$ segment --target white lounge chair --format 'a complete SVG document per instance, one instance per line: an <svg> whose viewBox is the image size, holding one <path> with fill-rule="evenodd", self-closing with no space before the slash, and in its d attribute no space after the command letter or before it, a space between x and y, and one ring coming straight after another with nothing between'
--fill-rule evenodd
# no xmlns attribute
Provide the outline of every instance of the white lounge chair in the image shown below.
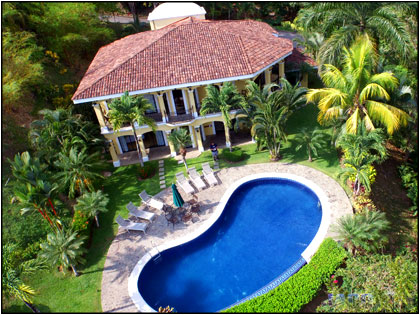
<svg viewBox="0 0 420 315"><path fill-rule="evenodd" d="M185 177L183 172L176 173L177 183L183 190L186 194L192 194L195 192L194 189L189 183Z"/></svg>
<svg viewBox="0 0 420 315"><path fill-rule="evenodd" d="M206 188L206 186L201 177L195 168L196 167L190 167L192 168L188 168L189 178L197 188L198 190L202 190Z"/></svg>
<svg viewBox="0 0 420 315"><path fill-rule="evenodd" d="M131 230L141 231L145 233L149 223L137 223L127 219L123 219L120 215L116 218L116 221L120 227L128 231Z"/></svg>
<svg viewBox="0 0 420 315"><path fill-rule="evenodd" d="M164 203L158 200L147 194L147 193L144 189L139 195L139 196L142 200L144 203L153 208L160 210L162 210L164 206Z"/></svg>
<svg viewBox="0 0 420 315"><path fill-rule="evenodd" d="M208 162L204 163L202 163L202 172L204 176L204 177L209 184L210 186L214 186L218 184L218 182L215 176L214 177L214 173L210 166Z"/></svg>
<svg viewBox="0 0 420 315"><path fill-rule="evenodd" d="M142 219L147 220L151 222L156 216L153 212L148 211L144 210L140 207L136 207L132 202L129 202L126 207L129 211L129 214L133 216L135 216Z"/></svg>

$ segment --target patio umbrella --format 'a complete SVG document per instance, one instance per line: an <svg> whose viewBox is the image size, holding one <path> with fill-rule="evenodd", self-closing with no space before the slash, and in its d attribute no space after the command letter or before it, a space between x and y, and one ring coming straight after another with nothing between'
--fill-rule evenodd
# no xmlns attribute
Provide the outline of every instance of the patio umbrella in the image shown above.
<svg viewBox="0 0 420 315"><path fill-rule="evenodd" d="M184 203L184 201L181 196L175 184L172 184L171 189L172 187L173 197L174 205L177 207L182 207Z"/></svg>

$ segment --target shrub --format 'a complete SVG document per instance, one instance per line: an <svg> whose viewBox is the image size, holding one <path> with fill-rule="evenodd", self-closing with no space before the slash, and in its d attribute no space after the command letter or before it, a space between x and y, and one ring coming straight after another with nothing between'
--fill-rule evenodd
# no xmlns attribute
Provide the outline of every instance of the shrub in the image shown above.
<svg viewBox="0 0 420 315"><path fill-rule="evenodd" d="M402 165L399 167L399 171L402 181L402 183L404 187L407 191L407 196L412 200L413 204L413 206L409 209L415 214L417 214L418 210L418 178L417 180L418 175L410 166L406 165Z"/></svg>
<svg viewBox="0 0 420 315"><path fill-rule="evenodd" d="M80 210L76 210L73 217L72 226L74 231L78 232L78 234L87 234L88 226L89 228L90 219L88 216L81 211Z"/></svg>
<svg viewBox="0 0 420 315"><path fill-rule="evenodd" d="M226 161L233 162L233 163L241 161L245 159L245 155L243 151L239 148L236 148L231 151L233 152L230 152L228 148L224 148L222 151L222 158L226 160Z"/></svg>
<svg viewBox="0 0 420 315"><path fill-rule="evenodd" d="M295 274L275 289L265 294L224 311L224 312L255 313L285 313L298 312L303 306L311 301L320 289L323 284L328 282L331 275L342 263L346 255L345 250L341 247L331 238L327 238L323 242L311 261Z"/></svg>
<svg viewBox="0 0 420 315"><path fill-rule="evenodd" d="M355 213L359 213L363 211L364 210L372 211L376 211L377 210L375 205L374 205L372 200L366 195L360 194L362 195L357 195L352 197L352 204L355 211Z"/></svg>
<svg viewBox="0 0 420 315"><path fill-rule="evenodd" d="M139 166L138 171L139 169L139 175L141 179L146 179L152 177L156 174L157 169L157 165L154 163L146 163L145 162L144 167Z"/></svg>

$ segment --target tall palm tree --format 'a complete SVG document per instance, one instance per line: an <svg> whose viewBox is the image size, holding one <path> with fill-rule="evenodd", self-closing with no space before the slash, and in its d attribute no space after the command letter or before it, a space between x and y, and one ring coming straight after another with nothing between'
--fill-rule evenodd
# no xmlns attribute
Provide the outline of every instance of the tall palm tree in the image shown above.
<svg viewBox="0 0 420 315"><path fill-rule="evenodd" d="M76 277L79 276L75 266L78 263L84 263L85 259L81 256L86 250L82 246L87 236L80 236L75 232L67 228L61 230L57 230L56 233L49 233L47 236L47 242L40 244L41 250L39 256L45 259L55 266L58 265L62 267L63 274L68 267L71 267Z"/></svg>
<svg viewBox="0 0 420 315"><path fill-rule="evenodd" d="M298 23L302 25L306 31L317 31L323 34L328 38L321 47L319 54L321 59L321 63L326 63L338 65L343 48L350 45L359 35L368 35L376 44L383 43L381 44L389 43L397 54L405 61L413 50L413 46L410 39L410 35L406 26L406 22L398 12L410 9L406 4L402 3L362 2L321 2L319 3L314 3L307 8L300 11L298 17Z"/></svg>
<svg viewBox="0 0 420 315"><path fill-rule="evenodd" d="M200 110L200 114L203 115L210 113L221 112L223 119L225 127L229 129L232 128L232 124L230 114L229 112L233 109L239 109L244 100L237 90L235 86L230 82L225 82L220 90L215 86L209 84L206 88L207 95L202 101L201 109ZM232 145L228 148L232 151Z"/></svg>
<svg viewBox="0 0 420 315"><path fill-rule="evenodd" d="M361 186L365 187L367 191L371 190L369 177L370 173L370 168L372 165L372 163L376 161L376 157L365 154L357 156L351 156L343 161L343 162L346 167L339 172L339 177L342 177L347 180L353 178L355 178L353 190L353 195L359 195Z"/></svg>
<svg viewBox="0 0 420 315"><path fill-rule="evenodd" d="M323 138L325 134L320 129L316 128L311 132L306 128L302 128L298 134L295 139L298 144L294 150L298 151L303 148L305 148L308 155L308 161L312 163L312 155L318 156L317 149L321 149L325 144L325 142Z"/></svg>
<svg viewBox="0 0 420 315"><path fill-rule="evenodd" d="M55 162L55 166L60 170L56 173L55 178L61 185L64 189L68 190L68 196L73 199L76 194L81 194L86 191L93 191L93 180L103 178L103 176L96 172L95 169L99 168L101 164L99 161L99 152L89 155L86 152L86 148L80 151L76 148L72 148L68 154L61 152L60 153L57 160Z"/></svg>
<svg viewBox="0 0 420 315"><path fill-rule="evenodd" d="M87 192L78 198L77 197L77 202L74 209L86 214L90 217L94 217L98 228L99 227L98 212L107 212L107 205L109 202L109 197L100 190L99 190L95 192Z"/></svg>
<svg viewBox="0 0 420 315"><path fill-rule="evenodd" d="M387 240L387 238L384 232L390 227L390 223L386 220L385 213L377 211L366 211L362 213L354 215L347 215L340 218L335 226L333 226L333 230L338 234L338 239L342 240L350 252L354 255L360 248L368 252L373 252L378 250Z"/></svg>
<svg viewBox="0 0 420 315"><path fill-rule="evenodd" d="M171 134L168 136L168 140L172 142L174 146L176 151L180 150L179 151L182 157L185 166L187 170L188 168L186 161L186 147L191 144L191 138L186 129L182 128L181 128L177 130L172 130Z"/></svg>
<svg viewBox="0 0 420 315"><path fill-rule="evenodd" d="M109 114L109 119L115 131L119 131L124 123L129 123L132 129L135 140L137 150L140 163L143 168L144 164L135 129L135 122L139 125L147 125L151 127L153 131L155 131L156 125L154 120L146 116L146 111L154 108L145 98L141 96L133 97L129 95L127 90L121 97L120 99L114 99L109 106L110 109Z"/></svg>
<svg viewBox="0 0 420 315"><path fill-rule="evenodd" d="M2 293L7 297L13 296L24 302L27 307L31 309L35 313L41 313L32 303L33 303L32 297L36 294L35 290L24 282L23 278L33 275L34 272L41 270L47 269L47 264L42 259L34 259L16 263L11 262L11 256L16 246L11 244L6 244L2 246Z"/></svg>
<svg viewBox="0 0 420 315"><path fill-rule="evenodd" d="M324 69L321 73L321 77L326 87L319 89L310 89L307 94L307 103L312 102L317 103L320 110L318 117L318 121L322 124L343 114L347 117L346 127L347 133L356 133L358 125L363 122L368 131L375 129L374 122L385 126L390 135L401 126L407 124L408 115L402 110L387 103L390 98L388 91L397 87L399 81L389 72L383 72L375 75L373 71L377 59L377 55L373 44L366 36L358 38L349 50L345 49L343 71L330 64L323 65Z"/></svg>

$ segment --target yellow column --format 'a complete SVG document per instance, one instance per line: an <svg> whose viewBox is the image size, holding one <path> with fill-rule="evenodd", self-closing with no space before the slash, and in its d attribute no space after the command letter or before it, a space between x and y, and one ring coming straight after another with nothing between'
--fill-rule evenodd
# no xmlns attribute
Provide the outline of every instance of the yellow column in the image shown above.
<svg viewBox="0 0 420 315"><path fill-rule="evenodd" d="M91 106L93 106L95 113L98 119L98 121L100 125L100 127L106 127L104 117L99 104L94 104Z"/></svg>
<svg viewBox="0 0 420 315"><path fill-rule="evenodd" d="M198 115L195 102L194 93L194 89L188 89L188 92L189 104L192 111L192 115L195 117L199 116Z"/></svg>
<svg viewBox="0 0 420 315"><path fill-rule="evenodd" d="M225 123L224 124L225 130L226 146L226 147L230 148L231 147L230 138L230 134L229 129Z"/></svg>
<svg viewBox="0 0 420 315"><path fill-rule="evenodd" d="M165 132L167 136L167 140L170 148L171 156L174 157L177 155L174 145L168 136L172 133L170 132L172 131L169 130L165 131Z"/></svg>
<svg viewBox="0 0 420 315"><path fill-rule="evenodd" d="M204 152L204 148L203 144L200 130L200 126L195 126L197 127L194 127L196 135L197 143L199 152Z"/></svg>
<svg viewBox="0 0 420 315"><path fill-rule="evenodd" d="M161 94L157 94L158 102L159 107L162 115L163 122L167 122L168 120L168 114L166 112L164 102L163 95Z"/></svg>
<svg viewBox="0 0 420 315"><path fill-rule="evenodd" d="M138 141L138 142L142 156L144 162L148 161L149 159L147 154L146 149L144 145L143 138L142 140L142 135L137 135Z"/></svg>
<svg viewBox="0 0 420 315"><path fill-rule="evenodd" d="M304 73L302 77L301 84L302 87L308 87L308 73Z"/></svg>
<svg viewBox="0 0 420 315"><path fill-rule="evenodd" d="M272 70L273 69L270 68L266 69L264 73L265 77L265 84L270 84L271 82L271 74Z"/></svg>
<svg viewBox="0 0 420 315"><path fill-rule="evenodd" d="M174 107L175 109L175 104L173 104L172 99L172 91L170 91L166 93L167 99L169 103L169 108L170 114L171 116L175 116L175 112Z"/></svg>
<svg viewBox="0 0 420 315"><path fill-rule="evenodd" d="M112 140L108 140L109 145L109 149L113 162L114 167L116 167L120 166L120 162L117 154Z"/></svg>
<svg viewBox="0 0 420 315"><path fill-rule="evenodd" d="M117 141L118 141L117 137L116 137L112 139L113 143L113 145L117 154L122 154L122 153L119 148Z"/></svg>
<svg viewBox="0 0 420 315"><path fill-rule="evenodd" d="M285 72L284 61L280 61L279 64L279 76L280 78L284 78L285 76Z"/></svg>

